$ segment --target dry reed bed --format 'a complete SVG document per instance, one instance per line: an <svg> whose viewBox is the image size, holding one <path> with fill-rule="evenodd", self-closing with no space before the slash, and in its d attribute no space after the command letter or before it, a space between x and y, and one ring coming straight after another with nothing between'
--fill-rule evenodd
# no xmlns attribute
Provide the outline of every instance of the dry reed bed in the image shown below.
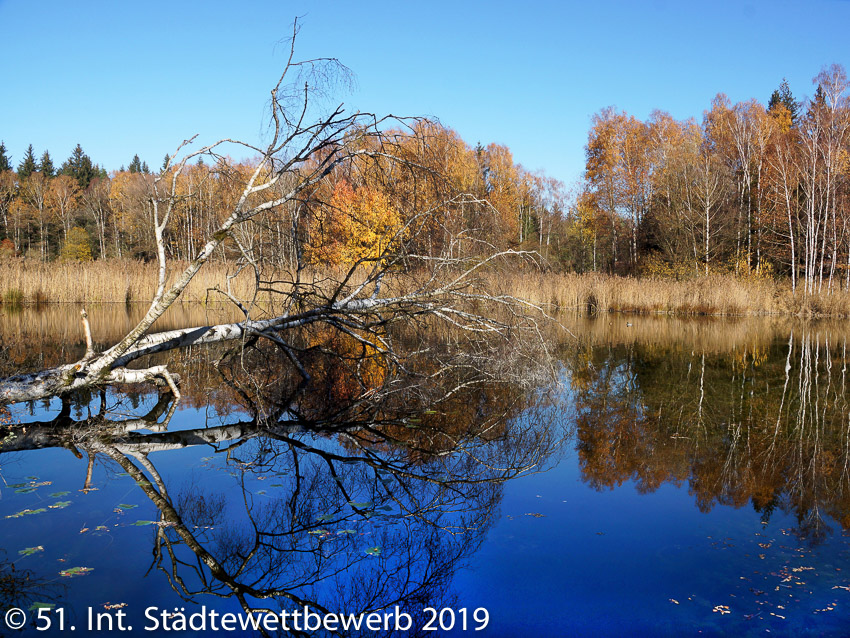
<svg viewBox="0 0 850 638"><path fill-rule="evenodd" d="M845 318L850 316L850 293L844 291L806 296L800 292L792 293L790 283L767 280L746 281L727 275L716 275L684 281L611 276L598 274L578 274L527 273L517 272L513 276L493 278L501 290L540 304L549 304L558 308L596 313L617 312L652 314L739 316L764 315L784 315L800 317L824 317Z"/></svg>
<svg viewBox="0 0 850 638"><path fill-rule="evenodd" d="M155 293L158 274L157 264L126 260L107 260L84 263L78 262L60 262L44 263L19 259L0 261L0 302L11 305L51 303L98 303L150 301ZM224 301L224 296L208 290L218 285L223 286L227 273L233 271L223 265L211 263L201 270L190 283L181 300L191 302ZM248 296L253 288L252 274L246 271L232 281L233 291L241 295ZM174 263L174 271L179 272L186 264Z"/></svg>
<svg viewBox="0 0 850 638"><path fill-rule="evenodd" d="M746 280L727 275L717 275L681 281L665 279L620 277L597 274L559 274L528 271L516 271L512 274L492 272L487 276L488 284L499 292L557 308L599 313L614 312L733 316L762 315L779 315L844 318L850 316L850 293L844 291L806 296L801 293L792 294L789 283L764 279ZM50 303L96 303L149 301L154 295L157 278L157 264L131 261L109 260L84 263L74 262L55 262L47 264L16 259L0 262L0 302L7 305ZM185 302L227 301L222 295L209 291L217 286L221 286L232 269L222 264L210 263L195 276L180 299ZM254 287L252 273L246 271L231 282L235 295L249 299ZM174 264L174 270L179 272L182 264ZM312 274L316 281L321 280L321 274Z"/></svg>

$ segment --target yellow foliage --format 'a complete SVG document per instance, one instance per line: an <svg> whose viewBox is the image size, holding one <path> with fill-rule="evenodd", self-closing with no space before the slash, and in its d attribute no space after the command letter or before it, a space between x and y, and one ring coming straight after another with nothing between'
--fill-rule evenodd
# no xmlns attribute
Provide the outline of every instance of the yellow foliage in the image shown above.
<svg viewBox="0 0 850 638"><path fill-rule="evenodd" d="M317 225L312 234L312 257L314 262L332 265L353 264L359 260L374 261L385 261L387 253L394 243L402 239L403 223L398 211L391 206L386 196L380 191L365 186L354 189L347 181L339 181L335 187L329 203L321 208L317 215Z"/></svg>
<svg viewBox="0 0 850 638"><path fill-rule="evenodd" d="M65 261L92 261L92 253L91 240L88 233L84 228L78 227L72 227L68 233L67 239L63 245L60 254L60 258Z"/></svg>

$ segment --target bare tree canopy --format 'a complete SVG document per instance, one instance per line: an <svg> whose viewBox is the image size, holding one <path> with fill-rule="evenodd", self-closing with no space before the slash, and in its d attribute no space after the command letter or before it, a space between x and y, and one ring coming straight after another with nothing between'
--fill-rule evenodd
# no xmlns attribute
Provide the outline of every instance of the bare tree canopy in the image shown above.
<svg viewBox="0 0 850 638"><path fill-rule="evenodd" d="M111 383L155 382L169 387L178 398L177 381L164 364L134 370L128 366L145 355L197 344L264 339L274 343L307 381L308 375L287 335L289 330L320 323L347 335L365 349L397 362L401 359L388 327L396 322L436 318L468 334L505 334L522 314L523 303L508 295L494 295L480 287L479 274L492 271L505 258L534 261L533 254L496 249L469 222L471 209L479 220L491 210L488 203L451 190L433 162L428 162L431 128L426 120L346 112L341 104L327 107L330 85L348 72L335 59L294 60L295 27L285 69L270 93L268 140L261 145L225 138L192 151L193 138L186 140L168 157L160 173L141 182L156 247L158 270L157 289L143 318L122 339L104 351L94 351L85 312L82 317L90 347L80 361L0 380L0 404L29 401ZM232 185L233 199L226 216L199 247L190 263L175 264L167 257L171 223L180 204L190 195L178 178L198 160L214 164L216 177ZM155 321L179 299L189 283L216 252L232 256L233 269L224 282L209 293L234 303L244 317L238 322L151 333ZM272 266L263 246L253 241L252 228L283 220L293 251L287 267ZM327 183L355 178L382 185L381 200L358 195L358 205L344 206ZM335 262L322 247L338 243L341 224L346 224L352 239ZM236 150L257 155L249 175L237 169L227 154ZM369 211L381 206L392 208L391 223L371 223ZM254 280L249 293L237 292L231 281L246 276Z"/></svg>

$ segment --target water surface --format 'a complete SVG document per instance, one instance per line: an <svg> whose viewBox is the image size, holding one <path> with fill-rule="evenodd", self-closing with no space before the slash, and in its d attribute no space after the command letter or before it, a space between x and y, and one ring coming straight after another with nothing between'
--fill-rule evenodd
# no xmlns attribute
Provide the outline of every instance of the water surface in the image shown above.
<svg viewBox="0 0 850 638"><path fill-rule="evenodd" d="M456 354L450 334L427 339L428 351L403 375L329 333L303 334L315 383L306 391L270 349L244 354L211 349L169 355L166 361L183 378L182 401L142 385L8 407L0 445L0 576L3 608L20 607L34 623L38 605L51 605L52 630L32 635L58 635L58 621L84 632L90 611L118 616L138 634L165 635L143 612L294 610L306 605L320 613L361 614L396 608L411 615L413 628L397 635L457 634L463 608L471 630L486 608L487 626L478 636L848 635L850 628L850 425L845 324L807 324L773 320L679 321L667 318L568 317L547 338L552 360L509 351ZM0 370L4 375L72 360L85 350L75 308L54 307L0 314ZM97 343L106 346L130 326L138 310L117 306L89 309ZM163 327L221 321L225 311L176 307ZM429 607L454 610L455 631L424 632ZM322 348L349 352L344 359L324 357Z"/></svg>

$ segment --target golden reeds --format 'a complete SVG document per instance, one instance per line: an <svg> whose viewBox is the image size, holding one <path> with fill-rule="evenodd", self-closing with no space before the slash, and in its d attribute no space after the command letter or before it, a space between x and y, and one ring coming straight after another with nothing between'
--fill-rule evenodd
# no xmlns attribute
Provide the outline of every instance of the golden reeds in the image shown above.
<svg viewBox="0 0 850 638"><path fill-rule="evenodd" d="M558 274L527 270L508 274L491 272L489 283L499 292L560 309L571 309L586 313L620 312L650 314L739 316L760 315L779 315L805 317L850 317L850 293L842 290L806 296L800 292L792 293L789 283L766 278L749 280L726 274L718 274L686 280L622 277L599 274ZM58 302L75 303L148 302L154 295L157 279L157 264L125 260L44 263L20 259L0 261L0 304L9 306ZM217 286L223 286L227 275L234 270L222 264L210 263L197 274L180 299L185 302L227 301L222 295L209 291ZM254 286L253 273L245 271L231 282L234 294L242 298L250 297ZM179 273L181 265L175 263L174 270ZM313 274L318 282L323 277Z"/></svg>
<svg viewBox="0 0 850 638"><path fill-rule="evenodd" d="M498 275L498 285L501 290L533 302L586 313L624 312L645 314L704 315L729 316L780 315L803 317L850 317L850 293L842 290L805 296L802 292L792 293L790 283L766 279L750 281L729 275L714 275L682 281L653 278L622 277L599 274L560 274L519 271L510 276Z"/></svg>
<svg viewBox="0 0 850 638"><path fill-rule="evenodd" d="M71 303L146 302L152 300L157 284L157 264L126 260L107 260L88 262L55 262L49 263L20 259L0 261L0 303L7 305L16 305L54 303ZM188 302L223 301L223 297L216 293L208 293L209 289L223 285L229 271L226 266L212 263L202 269L191 282L180 300ZM231 282L235 293L248 296L253 287L253 274L246 271ZM180 272L182 264L175 264L174 271Z"/></svg>

